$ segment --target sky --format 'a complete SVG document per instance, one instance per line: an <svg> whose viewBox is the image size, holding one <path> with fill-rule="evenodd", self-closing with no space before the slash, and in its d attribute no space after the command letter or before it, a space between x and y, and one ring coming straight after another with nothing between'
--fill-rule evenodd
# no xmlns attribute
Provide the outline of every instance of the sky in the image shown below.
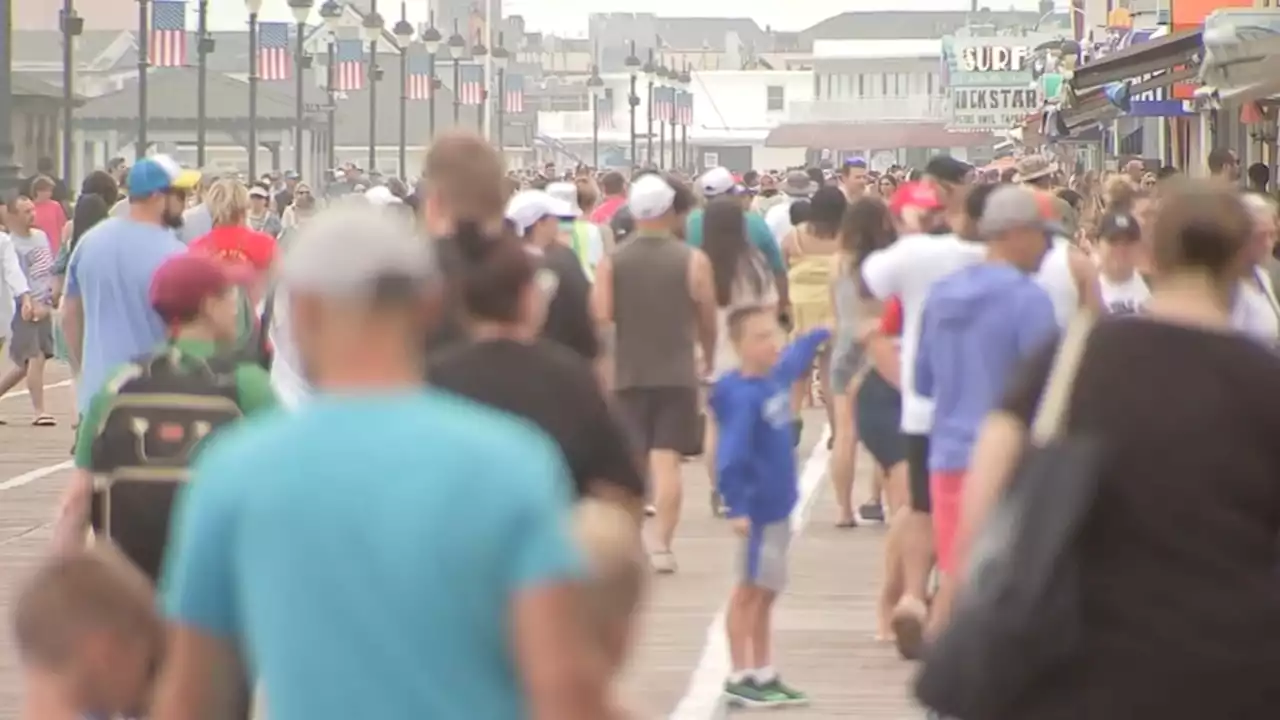
<svg viewBox="0 0 1280 720"><path fill-rule="evenodd" d="M762 27L771 26L774 30L789 31L802 30L824 19L846 11L869 12L888 10L963 10L969 8L970 0L698 0L589 0L575 3L570 0L504 0L504 15L523 15L529 30L579 37L586 37L588 5L591 12L650 12L661 16L734 17L751 17ZM246 18L243 0L210 0L210 25L213 30L230 31L245 28ZM291 17L285 0L265 0L261 17L262 21L290 21ZM1035 9L1038 0L980 0L980 4L996 9ZM411 22L426 22L429 0L407 0L408 15ZM379 12L390 21L399 19L400 0L380 0Z"/></svg>

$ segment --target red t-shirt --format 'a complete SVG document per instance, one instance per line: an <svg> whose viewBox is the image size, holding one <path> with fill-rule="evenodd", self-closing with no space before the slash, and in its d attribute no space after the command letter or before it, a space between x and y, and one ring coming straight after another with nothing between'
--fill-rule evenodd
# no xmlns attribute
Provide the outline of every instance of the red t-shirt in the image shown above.
<svg viewBox="0 0 1280 720"><path fill-rule="evenodd" d="M203 253L239 266L252 268L256 273L266 272L274 262L277 251L277 242L270 236L243 226L220 226L194 241L190 246L191 251Z"/></svg>
<svg viewBox="0 0 1280 720"><path fill-rule="evenodd" d="M883 334L890 337L895 337L900 336L903 330L903 310L901 302L896 296L889 299L884 305L880 329Z"/></svg>
<svg viewBox="0 0 1280 720"><path fill-rule="evenodd" d="M591 214L589 219L592 223L599 224L606 224L610 222L618 210L624 205L626 201L625 197L619 196L613 196L605 199Z"/></svg>

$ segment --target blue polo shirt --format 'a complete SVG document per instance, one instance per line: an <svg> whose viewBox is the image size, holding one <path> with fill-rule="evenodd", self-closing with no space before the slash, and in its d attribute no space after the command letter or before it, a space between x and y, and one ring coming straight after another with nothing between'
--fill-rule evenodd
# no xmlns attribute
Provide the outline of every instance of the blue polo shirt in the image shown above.
<svg viewBox="0 0 1280 720"><path fill-rule="evenodd" d="M170 620L236 643L264 688L271 720L350 720L354 718L466 718L512 720L528 717L511 645L510 602L522 591L580 578L583 568L568 531L570 478L559 449L548 436L510 416L436 389L396 394L314 397L297 409L252 417L219 433L200 455L176 512L162 594Z"/></svg>
<svg viewBox="0 0 1280 720"><path fill-rule="evenodd" d="M775 274L786 274L786 266L779 246L763 217L754 212L745 211L748 240L764 255ZM703 224L704 210L698 207L687 215L686 242L692 247L701 247L703 243Z"/></svg>

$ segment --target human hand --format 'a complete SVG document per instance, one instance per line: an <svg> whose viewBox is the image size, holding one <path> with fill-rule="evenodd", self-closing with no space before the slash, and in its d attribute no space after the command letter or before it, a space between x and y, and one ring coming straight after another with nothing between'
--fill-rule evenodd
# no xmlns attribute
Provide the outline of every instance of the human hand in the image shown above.
<svg viewBox="0 0 1280 720"><path fill-rule="evenodd" d="M745 516L738 516L730 519L731 526L735 533L741 537L747 537L750 531L751 526L750 519Z"/></svg>
<svg viewBox="0 0 1280 720"><path fill-rule="evenodd" d="M33 319L33 307L29 295L24 295L22 298L20 308L20 315L23 320L30 321Z"/></svg>

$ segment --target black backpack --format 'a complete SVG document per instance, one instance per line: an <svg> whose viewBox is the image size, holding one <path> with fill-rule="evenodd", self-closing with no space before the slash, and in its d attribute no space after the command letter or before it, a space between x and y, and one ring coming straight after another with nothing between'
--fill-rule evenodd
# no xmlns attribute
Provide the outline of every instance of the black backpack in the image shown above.
<svg viewBox="0 0 1280 720"><path fill-rule="evenodd" d="M96 534L109 538L155 581L161 571L171 508L179 486L188 479L188 469L202 441L220 427L242 416L235 379L236 358L214 358L200 361L184 356L172 347L138 359L113 382L111 401L97 428L81 429L95 432L92 448L92 469L97 479L91 523Z"/></svg>

